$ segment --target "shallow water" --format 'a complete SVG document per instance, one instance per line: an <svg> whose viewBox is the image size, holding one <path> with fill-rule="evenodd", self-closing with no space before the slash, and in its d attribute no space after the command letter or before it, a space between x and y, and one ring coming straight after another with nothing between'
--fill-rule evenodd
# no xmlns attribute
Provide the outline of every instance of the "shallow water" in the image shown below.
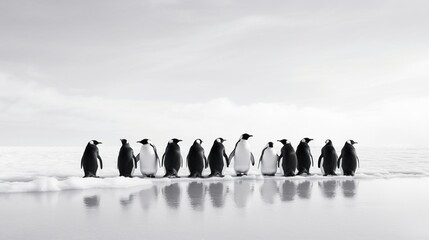
<svg viewBox="0 0 429 240"><path fill-rule="evenodd" d="M245 239L429 239L429 178L418 178L368 179L287 180L282 178L214 180L195 181L191 180L168 180L158 179L147 185L113 190L107 189L72 190L42 193L0 193L0 211L3 215L0 219L0 239L236 239L240 238Z"/></svg>

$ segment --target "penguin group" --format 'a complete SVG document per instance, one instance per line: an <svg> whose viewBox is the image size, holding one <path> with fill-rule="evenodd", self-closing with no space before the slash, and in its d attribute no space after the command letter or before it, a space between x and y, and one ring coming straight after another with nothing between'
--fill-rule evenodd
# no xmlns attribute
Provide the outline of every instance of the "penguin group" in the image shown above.
<svg viewBox="0 0 429 240"><path fill-rule="evenodd" d="M245 133L240 136L233 150L228 156L223 144L226 140L220 137L214 140L212 147L207 158L200 138L195 140L189 150L186 160L190 178L215 177L223 177L224 169L229 167L232 161L234 170L237 176L246 176L250 168L250 164L255 165L255 158L251 150L249 139L252 135ZM160 159L156 146L147 138L136 142L142 144L140 151L136 156L127 139L120 139L122 145L119 151L117 165L119 176L132 177L140 161L140 171L143 177L154 178L160 168L165 167L165 177L174 178L178 177L179 170L183 167L184 162L179 144L182 140L174 138L169 141L163 154ZM314 139L308 138L303 138L297 147L296 151L289 140L285 139L277 140L283 145L278 155L272 142L268 142L261 152L258 165L263 176L275 176L279 167L285 177L290 177L298 175L311 175L310 170L314 163L309 144ZM321 153L316 166L321 169L323 176L336 175L336 169L340 169L342 175L349 176L354 176L359 165L359 159L354 146L357 142L350 140L346 141L339 158L331 140L327 139ZM97 177L98 161L102 170L103 165L97 145L102 143L92 139L86 147L81 160L81 167L84 171L84 177ZM203 176L203 170L210 167L210 172L209 176Z"/></svg>

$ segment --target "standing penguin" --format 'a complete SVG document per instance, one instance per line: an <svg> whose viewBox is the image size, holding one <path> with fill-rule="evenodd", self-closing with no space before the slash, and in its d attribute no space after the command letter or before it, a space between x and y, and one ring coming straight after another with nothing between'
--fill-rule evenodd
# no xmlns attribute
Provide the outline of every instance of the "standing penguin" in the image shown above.
<svg viewBox="0 0 429 240"><path fill-rule="evenodd" d="M160 168L160 160L158 156L157 150L154 144L148 139L144 139L140 141L137 141L137 143L141 143L142 145L140 152L137 156L137 161L140 161L140 170L144 178L145 177L149 177L154 178L156 173L157 173L158 168L158 164Z"/></svg>
<svg viewBox="0 0 429 240"><path fill-rule="evenodd" d="M290 142L286 139L281 139L283 140L277 140L283 144L283 146L281 150L281 153L278 160L278 164L280 165L280 161L283 157L282 165L284 176L295 176L295 172L297 167L297 156L295 151L293 147Z"/></svg>
<svg viewBox="0 0 429 240"><path fill-rule="evenodd" d="M130 145L126 139L119 139L122 143L122 145L119 152L117 166L119 171L119 175L121 176L128 177L132 177L135 168L137 168L137 161L132 148L131 149Z"/></svg>
<svg viewBox="0 0 429 240"><path fill-rule="evenodd" d="M223 177L222 172L224 167L224 163L223 159L225 158L226 163L228 168L229 167L230 161L227 155L226 156L225 148L223 144L224 140L225 142L226 140L222 138L217 138L214 142L212 147L208 156L208 161L210 168L211 172L209 176L210 177L216 176L219 177Z"/></svg>
<svg viewBox="0 0 429 240"><path fill-rule="evenodd" d="M102 143L95 140L91 140L87 145L84 151L81 161L81 166L84 170L84 177L97 177L96 174L98 168L97 159L99 159L100 163L100 167L102 170L103 166L102 159L101 159L97 145Z"/></svg>
<svg viewBox="0 0 429 240"><path fill-rule="evenodd" d="M313 166L313 157L310 150L308 143L314 139L307 138L303 138L299 144L296 151L297 158L298 162L297 166L298 170L298 175L305 174L303 173L310 174L310 166Z"/></svg>
<svg viewBox="0 0 429 240"><path fill-rule="evenodd" d="M273 142L269 142L266 146L262 151L259 161L258 167L258 169L262 162L261 173L265 176L274 176L277 171L277 162L279 157L275 151Z"/></svg>
<svg viewBox="0 0 429 240"><path fill-rule="evenodd" d="M231 153L229 157L230 162L233 158L235 158L234 165L234 169L238 177L239 176L247 175L247 173L250 168L249 159L253 166L255 163L254 157L250 149L250 146L248 142L248 139L253 136L246 133L242 134L239 140L236 144L234 149Z"/></svg>
<svg viewBox="0 0 429 240"><path fill-rule="evenodd" d="M318 167L321 168L321 169L323 176L334 175L336 175L335 171L336 169L338 156L330 138L325 141L325 145L321 150L321 154L318 161Z"/></svg>
<svg viewBox="0 0 429 240"><path fill-rule="evenodd" d="M207 168L208 164L207 159L205 155L203 147L201 146L202 142L202 140L200 139L196 139L191 147L187 156L187 162L190 174L189 177L194 177L192 178L198 177L202 177L202 172L204 168Z"/></svg>
<svg viewBox="0 0 429 240"><path fill-rule="evenodd" d="M165 173L164 177L178 177L178 173L179 169L183 166L183 161L180 150L180 145L179 147L178 143L183 140L176 139L178 138L174 138L169 141L164 154L163 155L162 159L162 163L165 167Z"/></svg>
<svg viewBox="0 0 429 240"><path fill-rule="evenodd" d="M338 166L343 174L347 176L354 176L354 175L356 171L357 167L359 167L359 159L356 153L355 147L353 145L358 143L352 140L348 140L342 149L340 156L338 160Z"/></svg>

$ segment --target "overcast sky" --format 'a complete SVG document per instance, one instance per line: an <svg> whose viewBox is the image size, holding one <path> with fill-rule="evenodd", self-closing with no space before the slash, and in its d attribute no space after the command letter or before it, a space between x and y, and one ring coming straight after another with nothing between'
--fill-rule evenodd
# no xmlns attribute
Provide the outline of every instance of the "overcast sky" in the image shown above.
<svg viewBox="0 0 429 240"><path fill-rule="evenodd" d="M326 138L331 138L339 147L348 139L353 139L365 146L429 146L429 1L282 1L182 0L120 1L30 1L1 0L0 8L0 145L85 145L90 139L97 139L109 145L120 145L119 138L127 138L133 141L149 138L162 148L171 137L183 138L188 146L196 138L202 138L209 148L214 138L221 136L229 139L232 147L242 132L254 134L255 149L261 148L267 141L282 138L291 139L295 144L303 137L313 137L321 146Z"/></svg>

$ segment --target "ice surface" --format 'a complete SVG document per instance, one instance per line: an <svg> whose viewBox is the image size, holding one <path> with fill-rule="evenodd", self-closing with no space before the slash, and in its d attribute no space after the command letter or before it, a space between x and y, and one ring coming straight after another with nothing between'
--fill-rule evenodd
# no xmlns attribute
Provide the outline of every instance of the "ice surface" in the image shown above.
<svg viewBox="0 0 429 240"><path fill-rule="evenodd" d="M122 188L149 185L153 182L163 182L194 181L185 177L190 173L183 167L178 174L183 177L179 179L160 179L164 173L163 169L158 170L157 179L142 179L138 168L134 173L135 178L131 179L119 178L116 164L119 147L113 147L99 146L100 151L104 164L104 169L99 169L97 174L103 178L97 179L82 179L83 172L80 168L80 160L84 149L75 147L0 147L0 193L15 192L33 192L56 191L76 189L105 188ZM310 180L322 180L331 179L335 180L348 179L365 179L411 177L429 177L429 149L394 149L358 148L361 167L355 177L336 176L332 177L323 177L319 168L311 167L312 176L299 176L290 178L295 181ZM224 178L200 179L196 181L230 181L236 179L232 163L230 168L226 169ZM265 177L261 176L260 170L254 165L249 171L249 175L239 179L247 179L264 180ZM320 148L311 148L316 164ZM279 170L277 175L271 179L283 179ZM209 169L205 169L204 174L209 175ZM182 152L185 158L187 153ZM259 159L259 155L254 157Z"/></svg>

